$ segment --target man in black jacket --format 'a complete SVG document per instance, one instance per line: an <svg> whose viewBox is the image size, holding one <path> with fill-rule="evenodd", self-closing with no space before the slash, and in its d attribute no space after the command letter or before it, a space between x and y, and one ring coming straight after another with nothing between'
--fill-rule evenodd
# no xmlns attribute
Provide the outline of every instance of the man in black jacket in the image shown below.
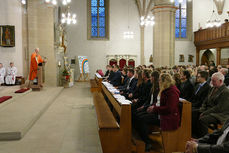
<svg viewBox="0 0 229 153"><path fill-rule="evenodd" d="M194 93L194 95L191 101L192 103L192 107L195 108L199 109L201 106L204 100L207 96L210 88L210 86L207 82L208 76L208 72L204 71L200 71L197 75L197 82L199 83L196 87Z"/></svg>
<svg viewBox="0 0 229 153"><path fill-rule="evenodd" d="M120 86L116 87L120 90L123 90L127 88L129 80L129 77L127 75L127 70L129 69L124 68L122 71L122 80L123 80Z"/></svg>
<svg viewBox="0 0 229 153"><path fill-rule="evenodd" d="M197 75L197 82L199 82L199 83L196 88L194 94L194 96L191 101L192 103L192 130L193 136L198 135L199 129L197 128L199 121L199 117L200 113L199 110L203 102L208 95L209 89L210 91L210 86L207 82L206 80L208 79L208 72L204 71L200 71Z"/></svg>
<svg viewBox="0 0 229 153"><path fill-rule="evenodd" d="M110 73L112 70L112 66L111 65L107 65L106 68L107 71L106 72L104 76L106 78L108 78L110 74Z"/></svg>
<svg viewBox="0 0 229 153"><path fill-rule="evenodd" d="M129 79L127 86L125 89L120 90L120 93L126 97L127 98L129 97L127 96L131 93L134 93L137 83L138 80L134 77L134 70L132 69L128 69L127 74L127 75Z"/></svg>
<svg viewBox="0 0 229 153"><path fill-rule="evenodd" d="M226 121L221 129L216 131L211 134L208 134L203 137L199 139L192 139L192 140L187 142L186 147L186 152L184 153L228 153L229 151L229 119L226 120L228 121Z"/></svg>
<svg viewBox="0 0 229 153"><path fill-rule="evenodd" d="M113 69L114 73L114 76L110 79L112 80L109 80L112 85L115 86L119 86L121 83L121 72L119 70L119 66L117 65L115 65Z"/></svg>

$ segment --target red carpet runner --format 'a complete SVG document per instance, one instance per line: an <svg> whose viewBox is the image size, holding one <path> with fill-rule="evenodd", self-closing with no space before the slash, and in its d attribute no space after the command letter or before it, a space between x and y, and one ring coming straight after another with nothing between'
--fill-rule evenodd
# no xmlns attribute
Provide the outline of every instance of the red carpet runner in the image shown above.
<svg viewBox="0 0 229 153"><path fill-rule="evenodd" d="M31 89L29 88L25 88L27 89L21 89L14 92L16 93L23 93Z"/></svg>
<svg viewBox="0 0 229 153"><path fill-rule="evenodd" d="M8 101L7 100L12 98L12 96L2 96L4 97L0 97L0 103L3 103L4 101Z"/></svg>

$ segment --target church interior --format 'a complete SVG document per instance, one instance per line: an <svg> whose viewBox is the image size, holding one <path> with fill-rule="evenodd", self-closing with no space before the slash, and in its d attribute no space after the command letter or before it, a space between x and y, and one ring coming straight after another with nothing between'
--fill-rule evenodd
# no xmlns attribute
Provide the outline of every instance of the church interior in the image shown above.
<svg viewBox="0 0 229 153"><path fill-rule="evenodd" d="M229 27L229 0L0 0L0 143L0 153L225 153L229 152Z"/></svg>

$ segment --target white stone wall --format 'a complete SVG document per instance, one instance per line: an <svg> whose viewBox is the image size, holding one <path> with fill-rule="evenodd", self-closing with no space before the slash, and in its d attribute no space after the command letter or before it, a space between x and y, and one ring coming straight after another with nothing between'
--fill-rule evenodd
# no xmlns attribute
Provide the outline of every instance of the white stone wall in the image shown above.
<svg viewBox="0 0 229 153"><path fill-rule="evenodd" d="M78 24L72 25L67 28L68 36L68 44L67 51L70 58L74 58L80 55L88 56L90 72L91 77L93 77L95 72L97 68L105 69L106 64L106 55L123 54L137 55L137 61L136 65L140 64L140 37L139 16L137 6L133 0L110 0L110 40L87 40L87 0L77 0L72 1L71 8L77 15ZM128 31L128 1L129 1L129 29L135 33L134 39L128 40L123 39L123 32ZM77 64L76 67L76 79L79 75L79 69ZM75 62L78 64L78 61Z"/></svg>
<svg viewBox="0 0 229 153"><path fill-rule="evenodd" d="M0 25L14 25L15 27L15 47L0 47L0 62L4 64L5 67L8 67L10 62L12 61L18 69L18 75L23 75L23 58L22 37L22 15L23 11L24 11L20 2L18 1L20 0L0 0Z"/></svg>

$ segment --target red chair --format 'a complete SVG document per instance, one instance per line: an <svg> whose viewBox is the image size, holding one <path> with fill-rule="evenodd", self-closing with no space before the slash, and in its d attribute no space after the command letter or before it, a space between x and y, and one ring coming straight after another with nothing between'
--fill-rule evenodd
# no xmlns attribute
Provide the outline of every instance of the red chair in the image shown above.
<svg viewBox="0 0 229 153"><path fill-rule="evenodd" d="M126 64L126 60L125 59L121 59L119 62L119 63L120 70L122 70Z"/></svg>
<svg viewBox="0 0 229 153"><path fill-rule="evenodd" d="M128 66L132 66L134 69L135 65L135 61L133 59L129 59L128 62Z"/></svg>
<svg viewBox="0 0 229 153"><path fill-rule="evenodd" d="M113 59L112 58L109 62L109 65L114 66L112 65L117 65L117 60Z"/></svg>

